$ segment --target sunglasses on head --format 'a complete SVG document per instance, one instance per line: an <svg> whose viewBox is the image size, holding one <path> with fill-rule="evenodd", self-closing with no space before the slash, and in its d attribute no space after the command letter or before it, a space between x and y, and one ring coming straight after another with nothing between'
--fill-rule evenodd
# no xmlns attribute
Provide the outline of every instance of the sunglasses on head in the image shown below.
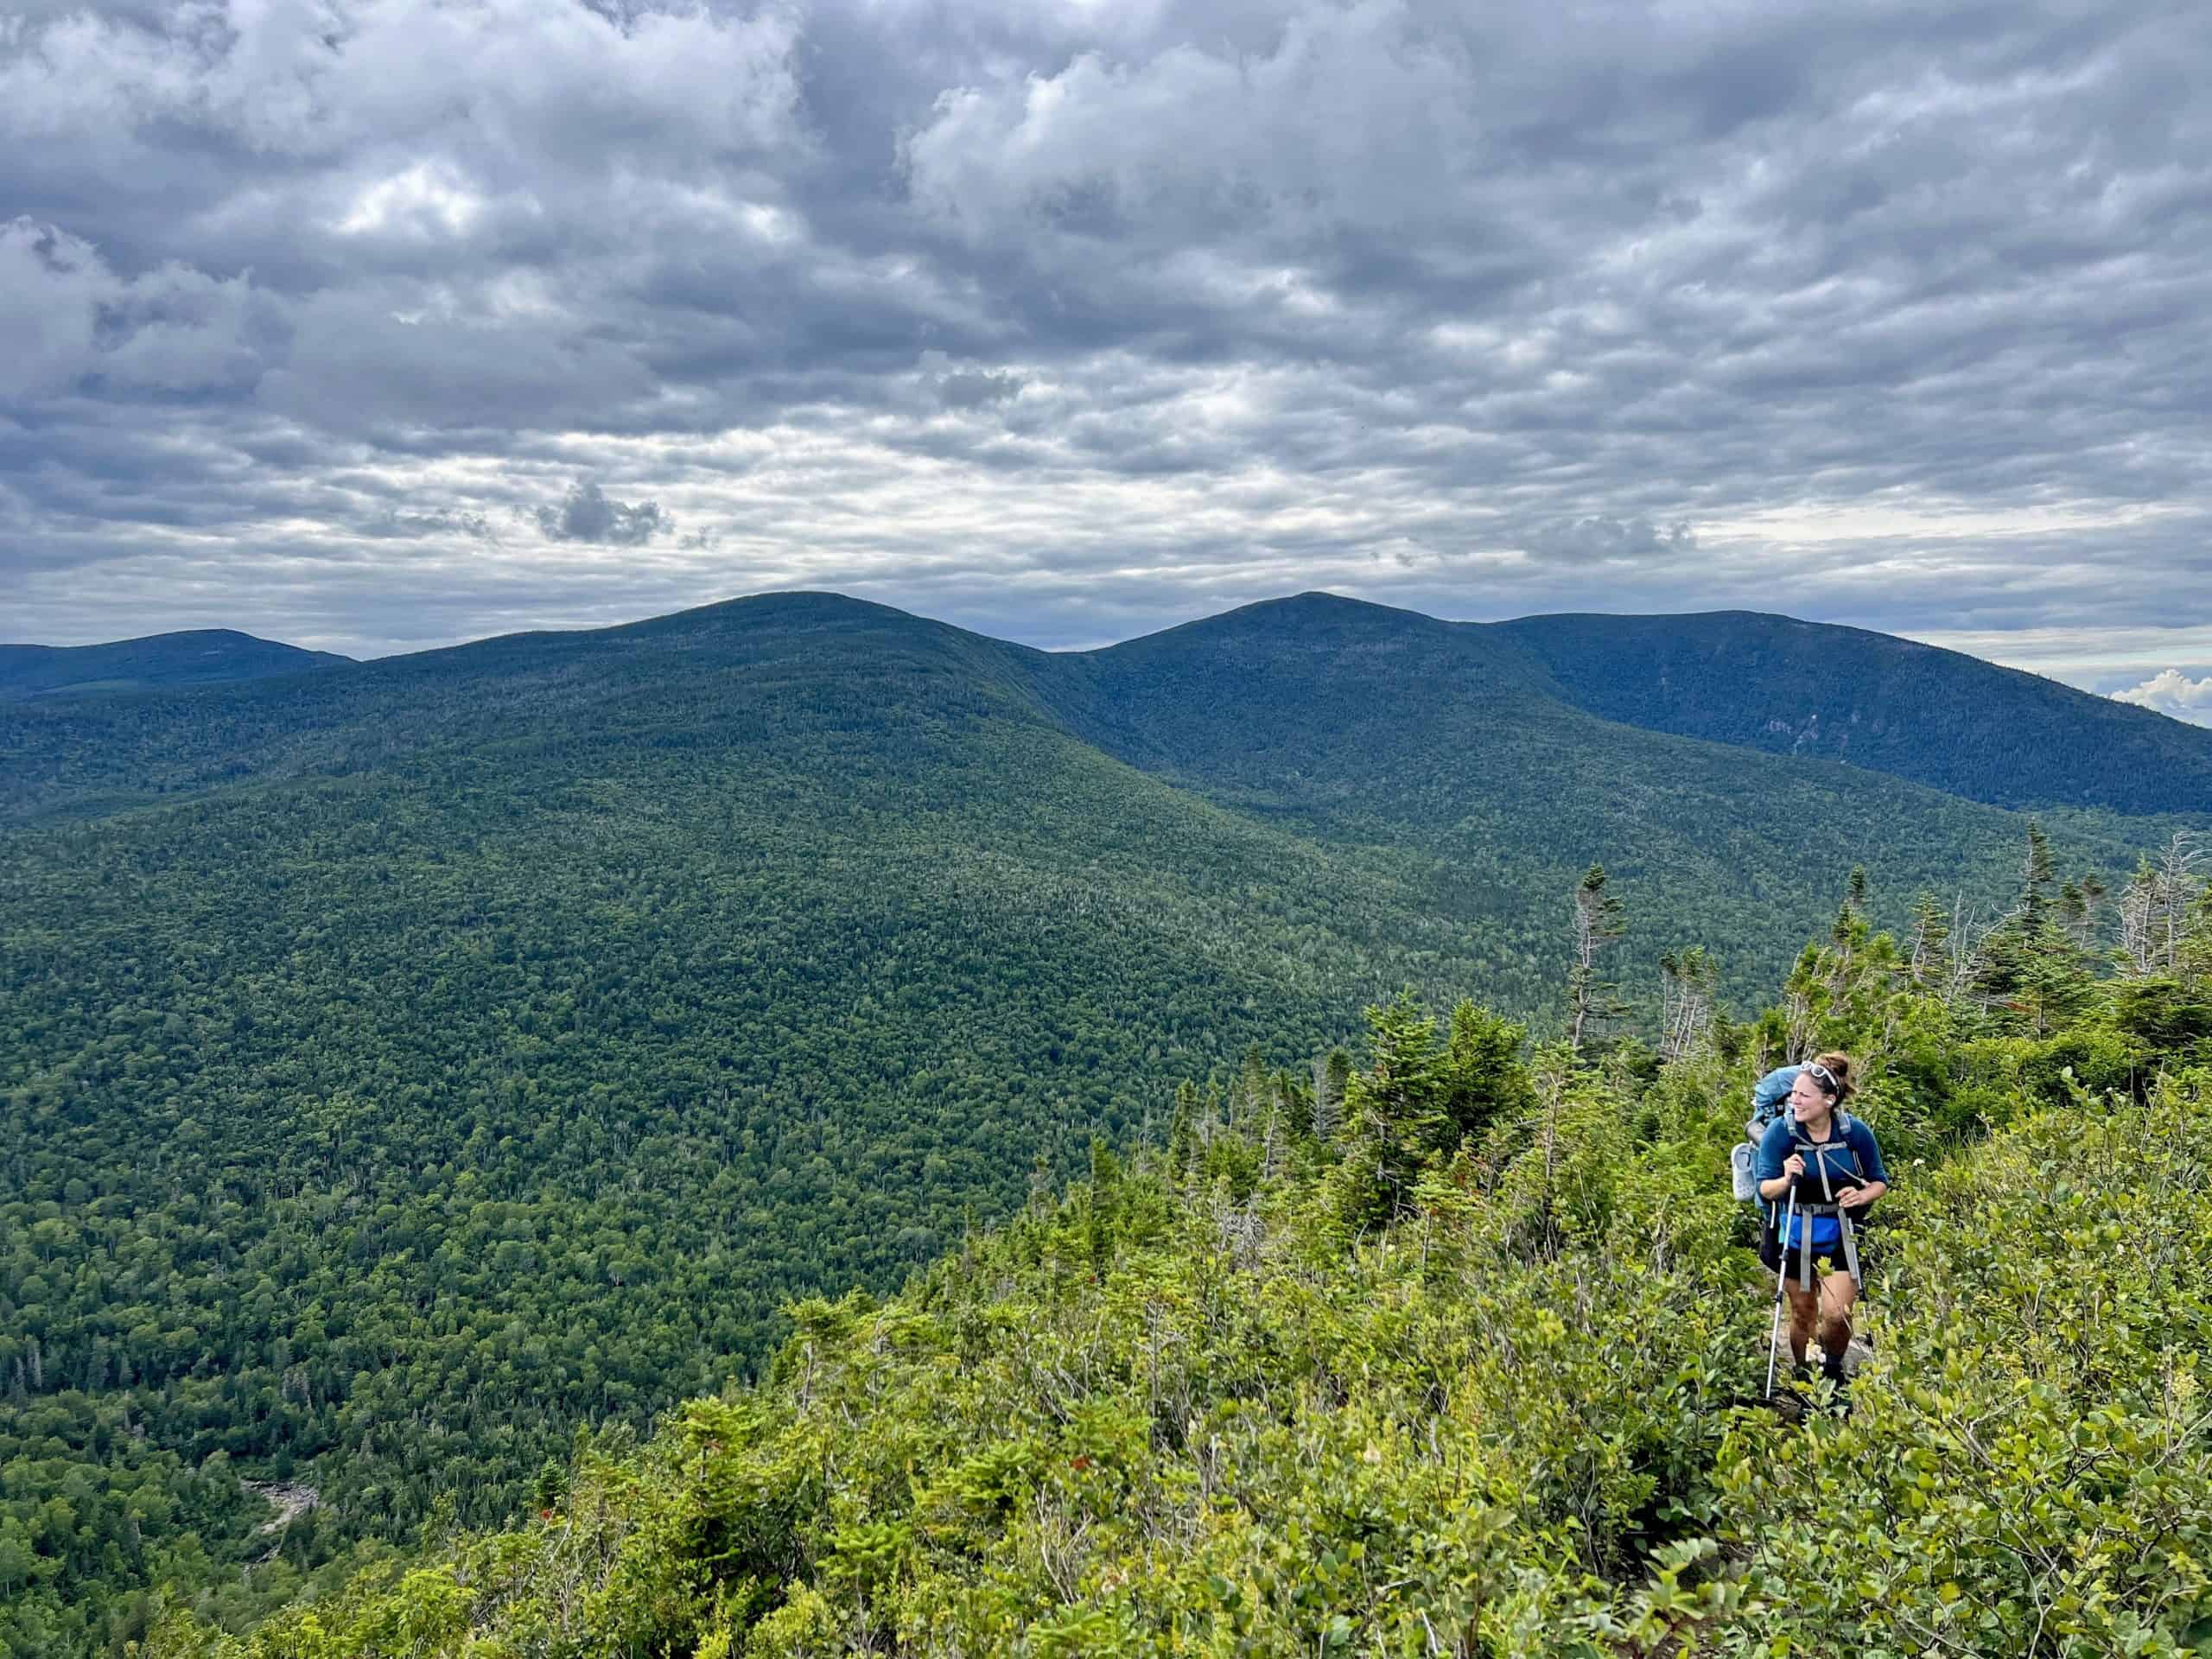
<svg viewBox="0 0 2212 1659"><path fill-rule="evenodd" d="M1811 1074L1828 1095L1836 1096L1841 1092L1840 1084L1832 1072L1816 1062L1806 1062L1803 1069Z"/></svg>

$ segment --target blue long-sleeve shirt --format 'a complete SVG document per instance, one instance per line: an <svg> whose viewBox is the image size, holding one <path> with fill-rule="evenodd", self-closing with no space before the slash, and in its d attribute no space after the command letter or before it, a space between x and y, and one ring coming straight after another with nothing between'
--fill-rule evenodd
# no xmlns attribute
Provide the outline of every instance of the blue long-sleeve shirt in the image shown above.
<svg viewBox="0 0 2212 1659"><path fill-rule="evenodd" d="M1806 1170L1795 1185L1800 1205L1827 1202L1820 1173L1824 1161L1830 1191L1887 1179L1876 1137L1862 1121L1852 1116L1846 1126L1833 1126L1827 1141L1807 1141ZM1758 1172L1762 1183L1783 1176L1785 1162L1797 1147L1796 1127L1787 1109L1767 1129L1760 1145ZM1808 1223L1811 1247L1816 1250L1838 1247L1840 1238L1840 1221L1834 1216L1796 1217L1786 1246L1804 1246ZM1775 1205L1786 1208L1787 1194Z"/></svg>

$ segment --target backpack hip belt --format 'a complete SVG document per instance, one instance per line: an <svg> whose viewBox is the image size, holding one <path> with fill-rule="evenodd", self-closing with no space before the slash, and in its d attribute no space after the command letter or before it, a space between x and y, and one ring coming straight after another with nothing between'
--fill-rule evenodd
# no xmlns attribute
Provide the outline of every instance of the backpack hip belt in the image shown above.
<svg viewBox="0 0 2212 1659"><path fill-rule="evenodd" d="M1799 1252L1799 1280L1801 1288L1809 1290L1812 1284L1812 1265L1814 1248L1811 1244L1808 1217L1835 1217L1839 1225L1846 1271L1855 1283L1863 1284L1856 1247L1855 1227L1849 1213L1838 1205L1798 1203L1794 1206L1798 1241L1794 1246L1785 1232L1782 1241L1784 1250L1794 1247ZM1788 1230L1789 1224L1777 1212L1776 1223Z"/></svg>

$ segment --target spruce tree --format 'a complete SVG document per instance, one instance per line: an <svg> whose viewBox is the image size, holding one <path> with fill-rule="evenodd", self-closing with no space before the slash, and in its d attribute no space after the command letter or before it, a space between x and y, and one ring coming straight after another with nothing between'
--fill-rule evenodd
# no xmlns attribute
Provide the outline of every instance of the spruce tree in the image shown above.
<svg viewBox="0 0 2212 1659"><path fill-rule="evenodd" d="M2050 903L2050 889L2055 876L2048 837L2037 820L2031 817L2028 822L2022 870L2022 888L2019 908L2022 932L2031 935L2043 925Z"/></svg>
<svg viewBox="0 0 2212 1659"><path fill-rule="evenodd" d="M1170 1170L1179 1174L1188 1167L1196 1147L1198 1099L1195 1086L1186 1079L1178 1086L1168 1137L1167 1157Z"/></svg>
<svg viewBox="0 0 2212 1659"><path fill-rule="evenodd" d="M1932 980L1940 985L1948 965L1952 931L1950 917L1933 894L1924 892L1916 899L1908 969L1916 986L1927 986Z"/></svg>
<svg viewBox="0 0 2212 1659"><path fill-rule="evenodd" d="M1601 864L1592 864L1579 883L1573 900L1573 959L1569 975L1570 1049L1579 1058L1587 1040L1595 1037L1597 1025L1620 1012L1615 984L1600 976L1598 957L1625 932L1624 907L1608 890L1608 877Z"/></svg>
<svg viewBox="0 0 2212 1659"><path fill-rule="evenodd" d="M1669 950L1662 955L1662 1024L1659 1052L1662 1060L1680 1060L1692 1052L1712 1029L1719 992L1719 966L1702 946L1693 946L1681 952Z"/></svg>
<svg viewBox="0 0 2212 1659"><path fill-rule="evenodd" d="M1478 1134L1494 1121L1524 1115L1535 1103L1534 1088L1521 1057L1526 1029L1467 1000L1462 1000L1452 1011L1446 1062L1445 1111L1448 1124L1447 1142Z"/></svg>
<svg viewBox="0 0 2212 1659"><path fill-rule="evenodd" d="M1427 1162L1450 1137L1448 1051L1437 1034L1436 1026L1408 989L1387 1005L1368 1010L1370 1064L1352 1077L1347 1096L1350 1116L1347 1157L1336 1173L1338 1215L1349 1224L1362 1227L1389 1219L1411 1207L1415 1182Z"/></svg>
<svg viewBox="0 0 2212 1659"><path fill-rule="evenodd" d="M1351 1057L1339 1046L1314 1059L1311 1127L1313 1138L1325 1145L1333 1140L1341 1126L1343 1108L1351 1069Z"/></svg>

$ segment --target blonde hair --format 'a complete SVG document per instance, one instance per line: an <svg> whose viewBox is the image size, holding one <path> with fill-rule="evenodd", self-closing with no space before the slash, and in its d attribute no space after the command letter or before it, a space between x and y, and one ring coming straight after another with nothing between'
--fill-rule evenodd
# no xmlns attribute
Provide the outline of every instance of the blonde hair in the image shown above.
<svg viewBox="0 0 2212 1659"><path fill-rule="evenodd" d="M1829 1074L1837 1087L1831 1092L1836 1104L1840 1106L1853 1094L1852 1064L1849 1057L1839 1052L1827 1052L1815 1056L1808 1064ZM1815 1080L1817 1084L1821 1080L1816 1077Z"/></svg>

